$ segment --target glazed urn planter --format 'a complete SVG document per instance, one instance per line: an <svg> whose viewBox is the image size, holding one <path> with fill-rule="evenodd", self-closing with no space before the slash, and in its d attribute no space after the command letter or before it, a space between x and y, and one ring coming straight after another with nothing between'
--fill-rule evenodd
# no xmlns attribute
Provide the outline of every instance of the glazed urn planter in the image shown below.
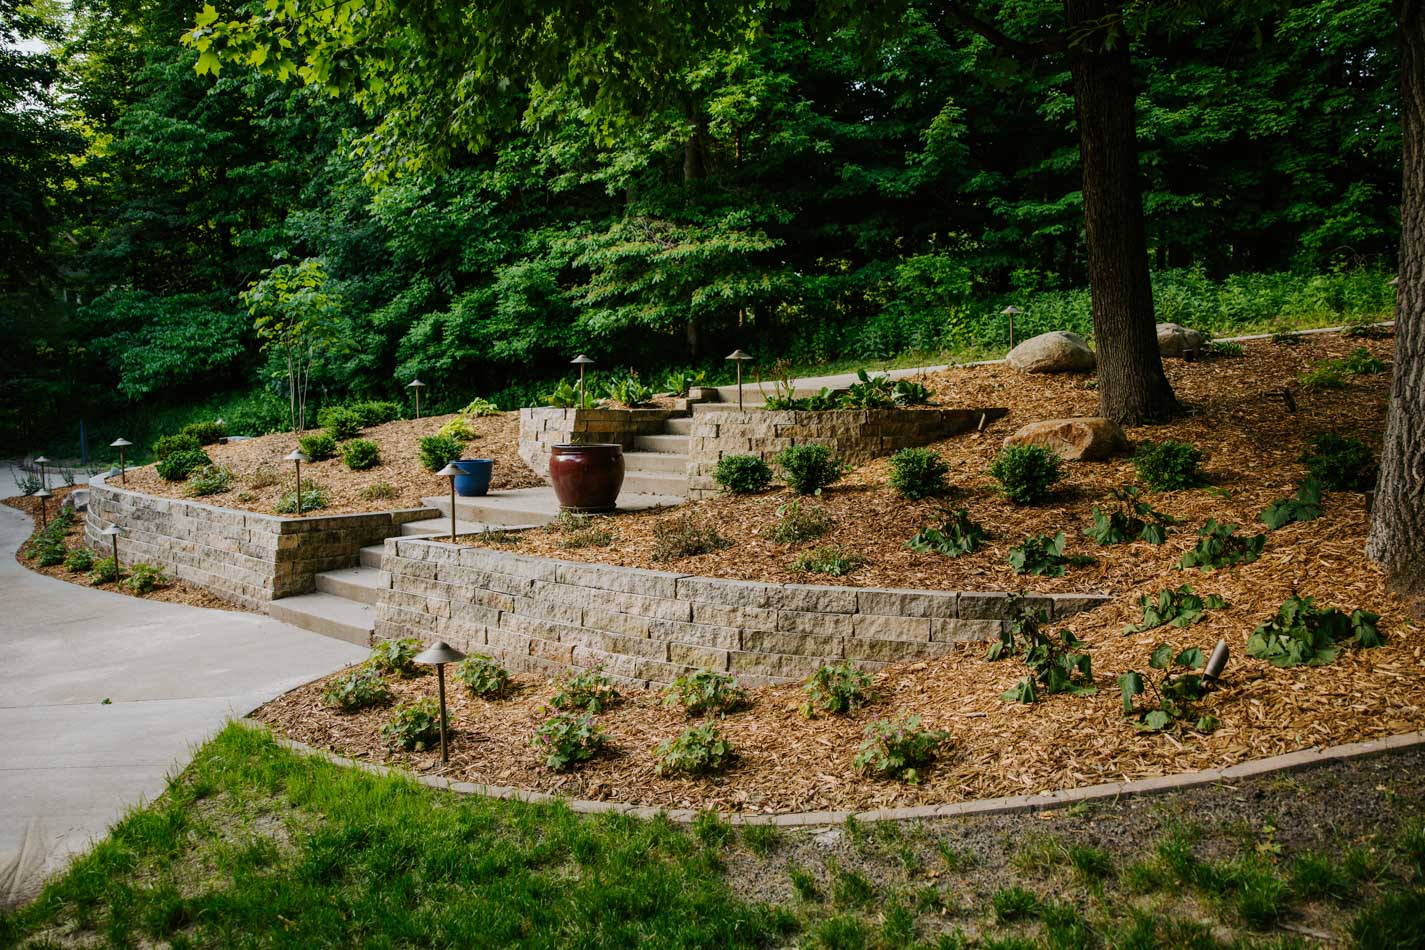
<svg viewBox="0 0 1425 950"><path fill-rule="evenodd" d="M550 455L549 472L552 484L562 510L583 513L613 512L624 479L625 465L622 446L617 443L595 443L591 444L555 444Z"/></svg>
<svg viewBox="0 0 1425 950"><path fill-rule="evenodd" d="M493 466L493 459L471 459L469 460L457 460L452 464L463 473L454 477L454 487L457 495L463 497L474 497L487 495L491 481Z"/></svg>

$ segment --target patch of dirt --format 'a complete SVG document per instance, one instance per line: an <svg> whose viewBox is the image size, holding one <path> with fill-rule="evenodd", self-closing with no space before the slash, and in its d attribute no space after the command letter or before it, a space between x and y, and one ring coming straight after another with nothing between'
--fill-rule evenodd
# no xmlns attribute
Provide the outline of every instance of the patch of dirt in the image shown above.
<svg viewBox="0 0 1425 950"><path fill-rule="evenodd" d="M423 507L421 498L448 494L450 481L427 471L418 461L419 442L456 416L450 415L390 422L363 430L359 437L378 443L382 463L365 471L348 470L339 454L330 460L302 464L303 486L314 483L326 489L330 498L327 507L308 513L314 516ZM205 447L214 463L231 470L234 486L228 491L191 500L223 507L272 514L280 497L294 488L294 465L283 458L296 447L297 440L289 433L278 433L242 441ZM492 489L511 489L535 486L543 483L518 456L518 413L502 413L495 416L467 418L479 436L466 445L465 458L494 458ZM184 498L185 483L163 481L151 465L128 469L126 488L156 496ZM376 498L365 494L375 485L389 486L390 492Z"/></svg>
<svg viewBox="0 0 1425 950"><path fill-rule="evenodd" d="M15 553L16 561L28 569L66 582L150 600L217 609L253 611L249 608L223 600L211 592L183 581L170 578L166 585L146 594L136 594L121 584L111 583L91 584L87 572L71 572L62 565L42 566L25 556L25 543ZM3 503L32 517L35 532L41 528L41 513L39 500L31 496L16 496L5 499ZM81 512L66 531L65 545L68 551L87 547L84 534L84 518ZM64 499L77 485L52 489L53 495L45 505L51 518L59 509ZM95 552L98 558L109 556L110 552Z"/></svg>

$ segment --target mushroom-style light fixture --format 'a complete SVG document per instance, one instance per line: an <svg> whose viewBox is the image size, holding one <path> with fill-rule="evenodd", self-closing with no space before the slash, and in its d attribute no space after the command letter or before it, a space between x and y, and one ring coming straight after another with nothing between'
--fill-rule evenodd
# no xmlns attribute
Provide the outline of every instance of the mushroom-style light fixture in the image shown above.
<svg viewBox="0 0 1425 950"><path fill-rule="evenodd" d="M39 498L41 513L42 531L47 528L47 499L52 495L47 489L42 488L34 493L34 497Z"/></svg>
<svg viewBox="0 0 1425 950"><path fill-rule="evenodd" d="M440 714L439 722L440 732L441 760L443 765L448 764L447 723L444 677L444 667L446 663L457 662L465 658L465 654L441 641L418 654L413 658L413 662L424 665L434 665L437 671Z"/></svg>
<svg viewBox="0 0 1425 950"><path fill-rule="evenodd" d="M126 484L126 469L124 457L124 449L132 445L132 443L121 437L110 443L110 447L118 448L119 454L119 471L121 484Z"/></svg>
<svg viewBox="0 0 1425 950"><path fill-rule="evenodd" d="M118 557L117 539L123 533L121 528L114 524L110 524L101 530L100 534L111 537L112 547L112 554L115 566L116 575L116 579L121 576L120 563Z"/></svg>
<svg viewBox="0 0 1425 950"><path fill-rule="evenodd" d="M45 468L49 461L46 456L39 456L34 459L34 463L38 465L40 470L41 487L47 489L47 478Z"/></svg>
<svg viewBox="0 0 1425 950"><path fill-rule="evenodd" d="M726 358L726 360L735 362L737 377L738 406L740 412L743 408L743 397L742 366L743 362L753 359L752 356L741 349L737 349Z"/></svg>
<svg viewBox="0 0 1425 950"><path fill-rule="evenodd" d="M297 516L302 516L302 500L300 467L303 462L311 459L299 449L295 449L283 459L294 462L296 477L295 507Z"/></svg>
<svg viewBox="0 0 1425 950"><path fill-rule="evenodd" d="M421 419L420 404L420 390L426 386L419 378L415 378L405 387L413 391L415 403L415 419Z"/></svg>
<svg viewBox="0 0 1425 950"><path fill-rule="evenodd" d="M1009 305L1000 313L1008 318L1009 334L1009 345L1011 350L1015 347L1014 320L1015 316L1023 311L1013 305Z"/></svg>
<svg viewBox="0 0 1425 950"><path fill-rule="evenodd" d="M580 354L570 361L572 365L577 365L579 369L579 408L583 409L587 408L585 381L585 367L594 363L592 359L583 354Z"/></svg>
<svg viewBox="0 0 1425 950"><path fill-rule="evenodd" d="M438 472L437 475L447 477L450 483L451 503L451 521L450 540L454 544L456 540L456 514L455 505L456 495L454 481L456 476L463 474L460 469L451 462Z"/></svg>

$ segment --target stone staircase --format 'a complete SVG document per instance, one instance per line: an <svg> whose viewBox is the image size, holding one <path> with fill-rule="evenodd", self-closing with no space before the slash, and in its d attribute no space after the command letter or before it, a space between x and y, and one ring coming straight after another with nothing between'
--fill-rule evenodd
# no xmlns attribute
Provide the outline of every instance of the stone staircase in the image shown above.
<svg viewBox="0 0 1425 950"><path fill-rule="evenodd" d="M624 452L626 470L623 494L646 494L684 499L688 493L687 469L688 465L689 439L692 423L691 417L676 417L666 420L663 433L635 437L633 450Z"/></svg>
<svg viewBox="0 0 1425 950"><path fill-rule="evenodd" d="M317 573L315 592L278 599L268 605L268 613L275 618L313 632L361 645L369 645L375 622L375 606L380 590L388 584L380 568L384 545L361 547L358 566Z"/></svg>

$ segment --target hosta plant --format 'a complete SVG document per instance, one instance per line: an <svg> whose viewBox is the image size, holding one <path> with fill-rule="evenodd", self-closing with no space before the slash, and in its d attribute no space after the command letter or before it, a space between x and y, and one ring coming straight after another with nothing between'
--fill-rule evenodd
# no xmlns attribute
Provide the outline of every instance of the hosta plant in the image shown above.
<svg viewBox="0 0 1425 950"><path fill-rule="evenodd" d="M1299 485L1294 497L1275 500L1261 513L1260 520L1272 531L1291 523L1312 521L1320 517L1324 511L1321 482L1314 478L1308 478Z"/></svg>
<svg viewBox="0 0 1425 950"><path fill-rule="evenodd" d="M492 658L482 654L472 654L458 664L455 669L456 680L466 686L474 696L493 697L504 693L509 687L511 681L509 672Z"/></svg>
<svg viewBox="0 0 1425 950"><path fill-rule="evenodd" d="M1199 597L1189 585L1183 585L1176 589L1165 589L1153 595L1142 595L1138 602L1143 611L1143 620L1139 623L1125 627L1123 635L1148 631L1166 625L1184 628L1203 619L1205 609L1222 609L1227 605L1219 595L1211 594Z"/></svg>
<svg viewBox="0 0 1425 950"><path fill-rule="evenodd" d="M605 392L610 402L630 408L644 405L651 401L655 394L652 388L641 381L636 373L632 373L611 381L606 385Z"/></svg>
<svg viewBox="0 0 1425 950"><path fill-rule="evenodd" d="M1199 732L1210 732L1216 725L1215 717L1197 714L1196 704L1207 694L1209 683L1200 672L1206 664L1206 656L1200 648L1192 647L1177 652L1169 645L1159 644L1150 657L1150 668L1160 673L1156 681L1135 671L1128 671L1118 678L1123 710L1136 727L1144 731L1166 731L1181 723L1191 723Z"/></svg>
<svg viewBox="0 0 1425 950"><path fill-rule="evenodd" d="M731 744L720 732L715 723L710 723L686 728L677 736L660 743L654 753L656 773L661 776L673 774L704 775L722 771L730 765L736 756Z"/></svg>
<svg viewBox="0 0 1425 950"><path fill-rule="evenodd" d="M670 706L680 706L689 716L699 716L707 714L725 714L745 707L748 701L746 691L736 685L734 678L728 674L710 670L700 670L678 677L665 692L665 703Z"/></svg>
<svg viewBox="0 0 1425 950"><path fill-rule="evenodd" d="M966 509L956 509L942 508L938 524L920 529L905 545L918 552L935 553L952 558L976 552L991 536L981 525L970 518Z"/></svg>
<svg viewBox="0 0 1425 950"><path fill-rule="evenodd" d="M460 410L460 415L478 417L485 417L498 415L500 410L497 404L484 398L477 397Z"/></svg>
<svg viewBox="0 0 1425 950"><path fill-rule="evenodd" d="M808 718L815 718L822 715L846 715L856 708L874 702L878 695L870 688L873 681L872 675L858 670L850 659L822 666L808 678L803 688L806 699L802 707L802 714Z"/></svg>
<svg viewBox="0 0 1425 950"><path fill-rule="evenodd" d="M433 697L424 697L412 703L397 705L384 723L379 727L378 734L384 745L389 749L421 752L434 747L439 743L439 705Z"/></svg>
<svg viewBox="0 0 1425 950"><path fill-rule="evenodd" d="M881 778L895 779L911 784L917 784L925 767L934 762L952 737L948 731L923 728L920 716L912 715L892 720L877 720L866 727L863 741L852 763L858 772Z"/></svg>
<svg viewBox="0 0 1425 950"><path fill-rule="evenodd" d="M1009 551L1008 561L1017 573L1053 577L1063 576L1069 566L1082 566L1094 563L1095 559L1088 555L1065 555L1067 541L1065 532L1060 531L1052 537L1042 534L1030 536Z"/></svg>
<svg viewBox="0 0 1425 950"><path fill-rule="evenodd" d="M849 386L846 392L841 395L839 403L842 408L859 409L867 409L890 408L895 406L894 387L887 375L871 376L863 369L858 369L857 374L857 381Z"/></svg>
<svg viewBox="0 0 1425 950"><path fill-rule="evenodd" d="M987 653L987 659L996 660L1017 654L1022 656L1031 673L1021 679L1001 697L1007 701L1029 704L1036 701L1041 691L1047 694L1071 693L1075 695L1092 695L1098 691L1093 682L1091 659L1086 653L1079 652L1084 645L1069 629L1060 630L1056 636L1044 630L1042 625L1047 623L1047 612L1016 609L1013 619Z"/></svg>
<svg viewBox="0 0 1425 950"><path fill-rule="evenodd" d="M1139 540L1154 544L1164 544L1169 527L1177 523L1176 519L1154 509L1139 497L1140 490L1134 485L1111 490L1118 507L1101 510L1096 504L1092 510L1093 524L1083 532L1100 545L1119 544Z"/></svg>
<svg viewBox="0 0 1425 950"><path fill-rule="evenodd" d="M391 695L381 671L373 666L362 664L348 670L329 681L322 694L322 699L325 704L345 712L352 712L390 702Z"/></svg>
<svg viewBox="0 0 1425 950"><path fill-rule="evenodd" d="M903 379L896 382L893 389L893 399L898 406L906 406L929 405L933 400L933 392L920 382Z"/></svg>
<svg viewBox="0 0 1425 950"><path fill-rule="evenodd" d="M1379 615L1358 608L1349 615L1335 608L1323 609L1316 607L1311 596L1301 597L1293 592L1281 606L1276 614L1258 626L1248 640L1246 650L1249 656L1267 660L1278 668L1305 665L1317 666L1329 664L1337 657L1342 646L1365 648L1380 647L1384 641L1377 627Z"/></svg>
<svg viewBox="0 0 1425 950"><path fill-rule="evenodd" d="M1247 536L1237 535L1237 525L1220 524L1214 519L1209 519L1200 530L1197 544L1183 555L1178 565L1183 569L1196 568L1203 570L1233 566L1254 562L1259 558L1266 540L1265 534Z"/></svg>
<svg viewBox="0 0 1425 950"><path fill-rule="evenodd" d="M532 744L537 753L542 756L544 765L552 771L564 771L593 758L607 746L607 736L596 723L591 715L584 713L560 712L547 719L535 729L532 739Z"/></svg>
<svg viewBox="0 0 1425 950"><path fill-rule="evenodd" d="M600 713L619 700L620 694L600 667L574 674L567 673L555 682L556 691L549 704L557 710L578 710L590 713Z"/></svg>

